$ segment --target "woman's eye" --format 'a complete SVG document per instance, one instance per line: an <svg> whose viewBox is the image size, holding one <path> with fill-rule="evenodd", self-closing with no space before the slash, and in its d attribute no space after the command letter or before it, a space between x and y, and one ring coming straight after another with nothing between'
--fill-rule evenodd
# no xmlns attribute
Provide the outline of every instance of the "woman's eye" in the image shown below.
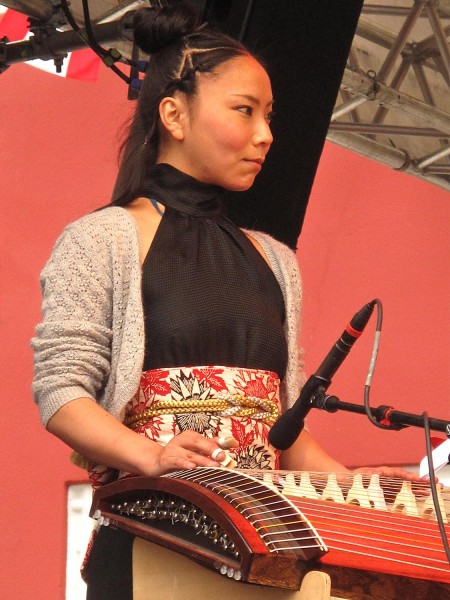
<svg viewBox="0 0 450 600"><path fill-rule="evenodd" d="M275 115L275 113L276 112L272 111L268 113L265 118L266 118L266 121L270 124L272 121Z"/></svg>
<svg viewBox="0 0 450 600"><path fill-rule="evenodd" d="M252 107L248 106L239 106L237 109L238 111L250 116L252 115L253 111Z"/></svg>

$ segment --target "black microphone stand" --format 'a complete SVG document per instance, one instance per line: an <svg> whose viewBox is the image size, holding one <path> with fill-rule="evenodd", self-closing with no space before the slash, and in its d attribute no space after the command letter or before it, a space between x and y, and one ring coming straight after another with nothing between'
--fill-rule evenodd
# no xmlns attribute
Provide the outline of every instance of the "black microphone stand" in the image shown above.
<svg viewBox="0 0 450 600"><path fill-rule="evenodd" d="M396 410L391 406L381 405L370 409L373 416L377 422L391 430L399 430L411 426L424 428L424 423L423 416ZM364 406L346 402L342 402L337 396L325 394L325 387L318 385L313 392L309 401L306 401L310 408L316 408L330 413L334 413L340 410L365 415L367 416L366 410ZM429 423L430 429L446 433L450 438L450 421L429 417Z"/></svg>

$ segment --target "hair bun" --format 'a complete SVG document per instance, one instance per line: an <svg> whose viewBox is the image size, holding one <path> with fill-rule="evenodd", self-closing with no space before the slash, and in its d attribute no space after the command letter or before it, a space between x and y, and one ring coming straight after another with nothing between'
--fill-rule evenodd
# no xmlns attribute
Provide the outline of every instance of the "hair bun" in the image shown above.
<svg viewBox="0 0 450 600"><path fill-rule="evenodd" d="M193 32L200 24L200 18L198 13L192 6L185 4L178 4L159 7L155 7L138 10L134 16L134 39L139 48L147 54L152 54L157 52L165 47L170 45L186 35Z"/></svg>

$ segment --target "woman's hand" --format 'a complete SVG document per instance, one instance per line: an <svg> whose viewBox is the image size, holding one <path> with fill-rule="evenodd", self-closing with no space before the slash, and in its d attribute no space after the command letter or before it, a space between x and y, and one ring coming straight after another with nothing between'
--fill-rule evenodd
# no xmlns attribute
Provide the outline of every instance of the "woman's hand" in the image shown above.
<svg viewBox="0 0 450 600"><path fill-rule="evenodd" d="M218 467L225 458L225 453L220 447L218 438L210 439L204 437L199 433L189 430L181 433L175 436L164 446L157 446L150 461L149 468L145 475L161 475L179 469L192 469L199 466L210 467Z"/></svg>
<svg viewBox="0 0 450 600"><path fill-rule="evenodd" d="M369 475L377 474L383 477L392 478L396 478L413 482L423 482L428 480L421 478L419 474L397 467L380 466L378 467L363 467L351 470L354 473L359 473Z"/></svg>

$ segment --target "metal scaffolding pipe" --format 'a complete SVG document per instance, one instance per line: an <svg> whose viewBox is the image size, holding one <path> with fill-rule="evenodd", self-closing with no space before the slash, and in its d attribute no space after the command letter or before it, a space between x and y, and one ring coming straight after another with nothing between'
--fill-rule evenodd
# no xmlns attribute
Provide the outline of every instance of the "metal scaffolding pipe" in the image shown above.
<svg viewBox="0 0 450 600"><path fill-rule="evenodd" d="M430 23L434 33L437 46L439 49L444 68L447 74L447 78L450 79L450 48L443 29L442 24L439 18L436 10L434 6L428 5L426 9Z"/></svg>
<svg viewBox="0 0 450 600"><path fill-rule="evenodd" d="M412 66L415 76L420 88L421 92L426 103L430 105L435 106L434 98L433 98L430 87L424 73L423 66L421 63L413 63Z"/></svg>
<svg viewBox="0 0 450 600"><path fill-rule="evenodd" d="M443 61L439 54L433 57L434 67L437 72L441 74L444 79L449 87L450 87L450 79L447 74L446 70L444 66ZM423 63L427 66L428 66L428 63Z"/></svg>
<svg viewBox="0 0 450 600"><path fill-rule="evenodd" d="M50 1L44 0L1 0L1 4L8 8L22 13L37 20L46 22L51 18L54 11L53 5Z"/></svg>
<svg viewBox="0 0 450 600"><path fill-rule="evenodd" d="M408 72L410 66L410 62L405 59L403 59L400 65L391 82L390 87L395 90L399 90ZM386 116L388 112L388 108L384 106L380 106L377 111L373 119L374 123L383 123Z"/></svg>
<svg viewBox="0 0 450 600"><path fill-rule="evenodd" d="M431 106L435 106L434 98L433 97L429 86L425 76L422 64L416 63L413 65L413 69L424 99L427 104ZM442 139L441 137L440 142L442 146L446 146L448 142L447 139Z"/></svg>
<svg viewBox="0 0 450 600"><path fill-rule="evenodd" d="M409 157L404 151L394 148L385 146L371 139L355 134L329 130L327 134L327 139L347 148L357 152L367 157L383 163L392 168L398 170L405 170L411 162Z"/></svg>
<svg viewBox="0 0 450 600"><path fill-rule="evenodd" d="M328 140L362 155L382 163L396 170L400 170L430 182L450 192L450 181L445 178L426 173L423 173L415 169L410 157L404 151L382 145L377 142L357 134L345 133L329 131L327 135Z"/></svg>
<svg viewBox="0 0 450 600"><path fill-rule="evenodd" d="M363 17L360 17L356 30L356 34L369 41L384 48L389 50L394 42L396 37L392 32L381 26Z"/></svg>
<svg viewBox="0 0 450 600"><path fill-rule="evenodd" d="M406 17L410 9L409 7L390 6L384 5L376 5L364 4L361 12L362 14L373 15L401 17ZM450 11L445 8L446 7L439 6L438 10L438 14L444 18L450 18ZM422 18L425 15L421 15Z"/></svg>
<svg viewBox="0 0 450 600"><path fill-rule="evenodd" d="M356 35L376 45L389 50L396 40L396 36L391 31L380 25L363 17L360 17L356 31ZM438 54L438 49L434 36L430 36L424 40L414 44L414 49L412 42L408 41L403 50L403 54L420 54L425 57L429 57L433 54ZM442 69L428 61L423 61L429 68L438 72ZM450 25L443 29L445 35L450 34Z"/></svg>
<svg viewBox="0 0 450 600"><path fill-rule="evenodd" d="M348 119L349 117L351 123L359 123L360 121L359 115L357 109L355 108L349 113L348 114ZM343 102L349 102L351 98L351 94L342 88L341 87L340 92L339 92ZM331 121L333 118L332 116Z"/></svg>
<svg viewBox="0 0 450 600"><path fill-rule="evenodd" d="M441 174L450 175L450 166L446 166L440 165L438 166L433 166L427 167L426 171L427 175L428 173L433 174Z"/></svg>
<svg viewBox="0 0 450 600"><path fill-rule="evenodd" d="M439 159L444 158L450 155L450 145L448 145L438 150L423 157L419 160L415 161L416 168L420 170L424 169L430 165L438 161Z"/></svg>
<svg viewBox="0 0 450 600"><path fill-rule="evenodd" d="M0 43L0 67L29 61L35 59L49 60L67 53L67 52L88 47L86 30L82 29L78 33L74 31L57 32L41 37L33 35L27 41ZM133 32L130 11L118 20L93 26L94 36L98 43L116 42L120 40L133 40Z"/></svg>
<svg viewBox="0 0 450 600"><path fill-rule="evenodd" d="M367 99L361 96L357 96L345 102L336 108L334 110L331 119L333 121L340 117L341 117L351 112L356 108L367 101Z"/></svg>
<svg viewBox="0 0 450 600"><path fill-rule="evenodd" d="M435 51L438 49L435 37L436 36L432 35L418 43L417 48L419 53L430 54L430 52ZM445 37L450 34L450 25L448 25L442 29ZM450 14L449 17L450 19Z"/></svg>
<svg viewBox="0 0 450 600"><path fill-rule="evenodd" d="M386 135L409 136L427 137L434 138L442 138L443 134L435 129L393 125L366 123L332 122L330 125L329 129L333 131L348 131L352 133L358 133L374 135Z"/></svg>
<svg viewBox="0 0 450 600"><path fill-rule="evenodd" d="M353 94L363 96L369 100L374 100L378 103L410 115L426 123L433 128L450 135L450 115L441 110L434 107L429 107L424 103L412 97L397 90L393 90L384 84L377 81L362 72L356 72L348 68L344 71L342 86Z"/></svg>
<svg viewBox="0 0 450 600"><path fill-rule="evenodd" d="M378 76L381 82L386 80L402 50L407 42L407 38L414 26L420 14L429 1L430 0L417 0L412 7L399 32L394 41L384 62L379 71Z"/></svg>

